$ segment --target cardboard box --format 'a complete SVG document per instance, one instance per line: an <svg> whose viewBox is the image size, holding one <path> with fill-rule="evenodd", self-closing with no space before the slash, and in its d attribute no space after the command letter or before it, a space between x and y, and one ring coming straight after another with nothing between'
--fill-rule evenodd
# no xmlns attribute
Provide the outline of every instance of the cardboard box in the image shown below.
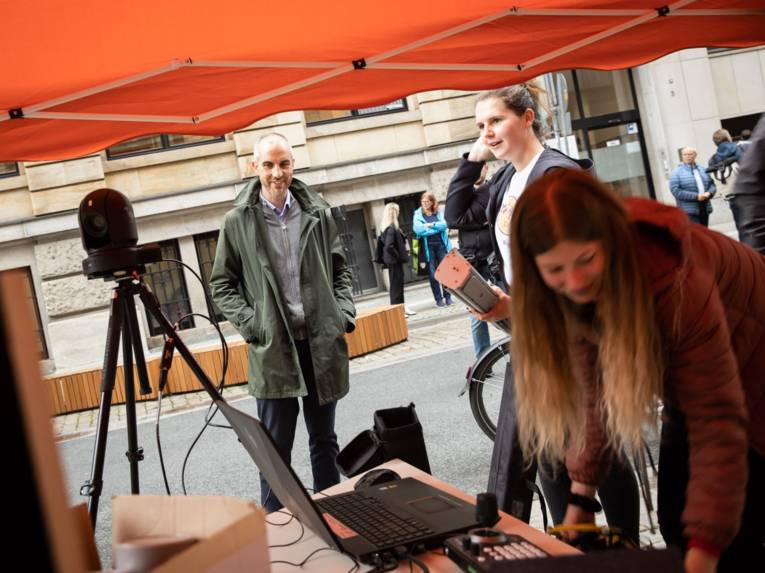
<svg viewBox="0 0 765 573"><path fill-rule="evenodd" d="M134 539L156 536L189 535L200 539L197 543L153 569L152 573L236 573L243 571L258 573L270 573L269 553L267 543L264 511L251 502L235 498L216 496L160 496L139 495L135 496L115 496L112 501L113 523L113 550L117 544Z"/></svg>

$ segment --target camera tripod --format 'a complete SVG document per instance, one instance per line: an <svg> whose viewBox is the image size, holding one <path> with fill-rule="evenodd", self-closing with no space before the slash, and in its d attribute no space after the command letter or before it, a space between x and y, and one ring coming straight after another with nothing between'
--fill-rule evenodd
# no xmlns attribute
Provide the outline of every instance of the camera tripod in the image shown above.
<svg viewBox="0 0 765 573"><path fill-rule="evenodd" d="M152 390L149 380L139 330L134 297L139 296L145 307L177 349L203 387L214 401L222 400L221 395L185 345L176 335L174 327L164 315L156 296L143 281L140 272L145 269L139 268L116 277L117 283L112 296L101 382L101 389L96 436L92 461L91 478L82 485L80 495L88 497L88 510L94 530L96 524L99 502L103 487L103 474L111 407L117 369L120 339L122 343L123 365L128 444L126 455L130 468L131 494L140 494L138 463L144 459L143 448L138 446L134 371L135 366L142 395L150 394Z"/></svg>

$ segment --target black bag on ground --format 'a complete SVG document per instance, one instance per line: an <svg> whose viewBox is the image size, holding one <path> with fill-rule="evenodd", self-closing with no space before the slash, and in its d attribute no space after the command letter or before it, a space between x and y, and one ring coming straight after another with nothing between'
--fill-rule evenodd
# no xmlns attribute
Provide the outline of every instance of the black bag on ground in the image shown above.
<svg viewBox="0 0 765 573"><path fill-rule="evenodd" d="M341 450L336 459L336 464L340 472L347 477L352 477L368 470L384 462L397 458L430 474L430 468L422 428L416 413L414 403L408 406L379 410L374 412L374 430L366 430L358 435Z"/></svg>

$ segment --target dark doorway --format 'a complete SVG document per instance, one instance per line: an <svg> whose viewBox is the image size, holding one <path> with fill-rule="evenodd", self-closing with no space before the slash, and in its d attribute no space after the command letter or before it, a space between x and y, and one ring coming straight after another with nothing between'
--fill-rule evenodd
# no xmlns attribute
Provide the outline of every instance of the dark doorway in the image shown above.
<svg viewBox="0 0 765 573"><path fill-rule="evenodd" d="M351 211L343 209L344 221L335 214L335 219L348 260L348 264L353 274L353 294L358 295L363 294L365 290L377 288L377 279L372 261L372 248L367 238L369 234L362 209L355 209Z"/></svg>
<svg viewBox="0 0 765 573"><path fill-rule="evenodd" d="M721 120L722 128L728 130L734 140L738 140L741 136L741 132L746 129L753 131L762 114L756 113L757 114L752 114L725 119Z"/></svg>
<svg viewBox="0 0 765 573"><path fill-rule="evenodd" d="M399 206L399 221L401 230L406 236L411 250L412 242L414 235L412 229L414 211L420 207L420 199L421 193L414 193L386 199L384 203L396 202ZM423 280L427 280L427 276L419 276L413 271L412 266L409 264L404 266L404 284Z"/></svg>

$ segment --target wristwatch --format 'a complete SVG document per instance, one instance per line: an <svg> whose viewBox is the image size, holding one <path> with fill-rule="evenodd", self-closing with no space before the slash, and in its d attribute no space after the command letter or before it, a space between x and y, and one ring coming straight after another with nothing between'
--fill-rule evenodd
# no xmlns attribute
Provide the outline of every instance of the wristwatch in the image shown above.
<svg viewBox="0 0 765 573"><path fill-rule="evenodd" d="M602 506L596 499L571 492L569 492L568 499L568 504L577 506L592 514L598 513L602 510Z"/></svg>

